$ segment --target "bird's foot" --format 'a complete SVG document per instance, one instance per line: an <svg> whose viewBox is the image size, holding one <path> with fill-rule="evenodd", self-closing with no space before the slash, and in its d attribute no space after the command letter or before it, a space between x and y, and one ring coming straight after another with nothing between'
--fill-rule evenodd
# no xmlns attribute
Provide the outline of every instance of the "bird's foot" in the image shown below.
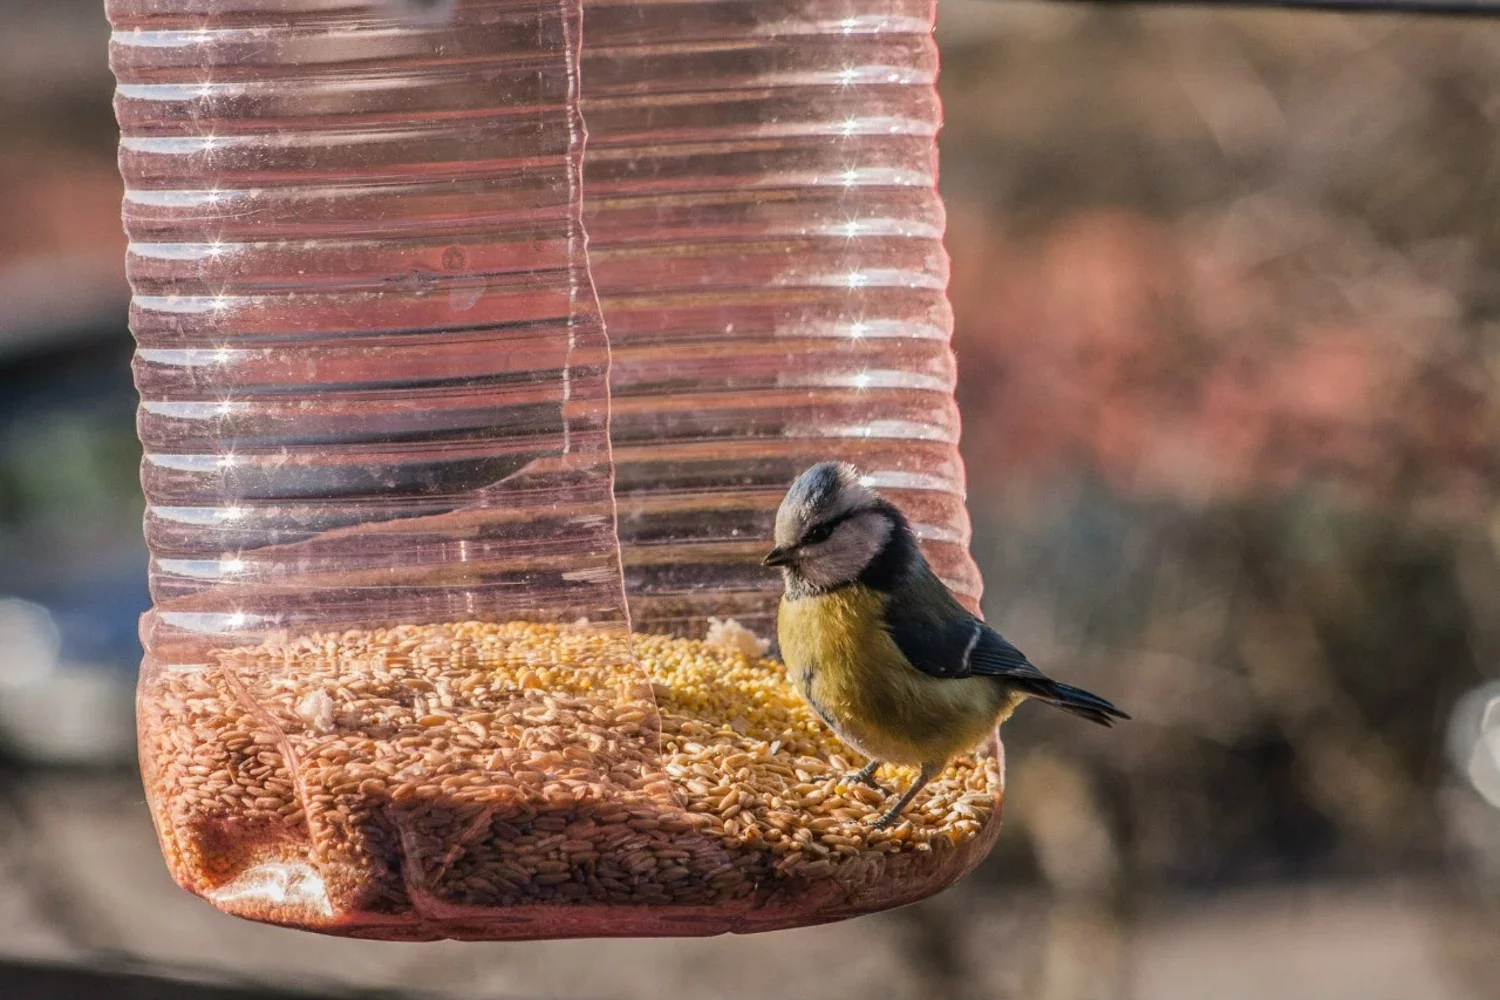
<svg viewBox="0 0 1500 1000"><path fill-rule="evenodd" d="M862 784L872 788L886 796L893 794L892 790L881 783L873 776L880 765L880 761L872 761L856 771L850 772L843 776L843 781L852 784Z"/></svg>
<svg viewBox="0 0 1500 1000"><path fill-rule="evenodd" d="M883 829L897 822L907 807L927 784L942 771L944 763L929 763L923 765L916 780L912 782L896 803L874 821L873 828L877 830Z"/></svg>

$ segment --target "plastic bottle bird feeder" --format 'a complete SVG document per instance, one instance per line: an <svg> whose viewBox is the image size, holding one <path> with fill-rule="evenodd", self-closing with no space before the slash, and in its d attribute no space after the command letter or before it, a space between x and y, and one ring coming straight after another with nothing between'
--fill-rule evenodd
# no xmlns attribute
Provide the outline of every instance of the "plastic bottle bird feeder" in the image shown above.
<svg viewBox="0 0 1500 1000"><path fill-rule="evenodd" d="M461 1L448 18L403 21L386 5L355 0L110 0L137 355L154 608L145 618L139 713L143 773L164 851L176 880L229 913L326 932L389 939L706 934L814 923L909 902L951 883L982 857L997 830L1003 776L998 753L954 764L892 831L870 829L883 797L839 779L860 762L804 708L765 649L781 582L759 565L780 493L799 470L830 456L851 459L913 517L933 565L971 602L980 584L967 553L934 144L939 118L931 0Z"/></svg>

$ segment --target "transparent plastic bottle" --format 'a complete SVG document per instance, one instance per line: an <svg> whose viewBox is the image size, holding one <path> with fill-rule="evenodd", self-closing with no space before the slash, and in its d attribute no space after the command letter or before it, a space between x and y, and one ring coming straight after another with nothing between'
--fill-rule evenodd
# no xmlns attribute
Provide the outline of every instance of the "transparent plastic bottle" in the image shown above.
<svg viewBox="0 0 1500 1000"><path fill-rule="evenodd" d="M779 495L798 470L827 457L849 458L912 516L932 563L972 605L980 586L968 556L934 140L939 120L929 0L461 1L442 17L402 19L392 5L358 0L109 0L121 149L154 608L146 617L139 708L143 775L168 863L179 882L231 913L328 932L403 939L719 933L812 923L907 902L952 882L982 857L997 830L1003 770L997 756L964 763L923 798L911 822L878 837L859 824L880 796L839 783L842 748L803 711L751 637L771 638L779 580L759 566Z"/></svg>

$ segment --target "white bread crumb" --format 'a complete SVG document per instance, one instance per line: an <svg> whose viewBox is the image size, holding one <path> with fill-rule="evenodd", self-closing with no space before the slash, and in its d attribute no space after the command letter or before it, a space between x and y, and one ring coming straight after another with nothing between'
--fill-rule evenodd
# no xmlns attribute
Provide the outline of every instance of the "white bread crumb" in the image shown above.
<svg viewBox="0 0 1500 1000"><path fill-rule="evenodd" d="M296 709L298 716L313 730L320 733L327 733L334 730L335 726L333 699L324 691L319 689L310 692L301 700Z"/></svg>
<svg viewBox="0 0 1500 1000"><path fill-rule="evenodd" d="M733 619L721 619L708 617L709 629L704 641L706 645L742 653L747 656L758 657L764 656L770 645L769 641L761 638Z"/></svg>

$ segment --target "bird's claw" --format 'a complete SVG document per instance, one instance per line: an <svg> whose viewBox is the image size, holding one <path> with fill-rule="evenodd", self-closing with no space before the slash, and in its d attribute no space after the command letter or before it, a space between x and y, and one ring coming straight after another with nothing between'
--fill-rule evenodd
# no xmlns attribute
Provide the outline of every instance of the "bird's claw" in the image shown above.
<svg viewBox="0 0 1500 1000"><path fill-rule="evenodd" d="M899 821L902 810L899 807L888 810L875 820L872 825L872 829L877 830L882 830L895 824Z"/></svg>
<svg viewBox="0 0 1500 1000"><path fill-rule="evenodd" d="M873 770L862 769L857 771L850 772L844 775L842 781L848 784L863 784L877 791L886 796L893 794L892 790L877 780L873 775Z"/></svg>

